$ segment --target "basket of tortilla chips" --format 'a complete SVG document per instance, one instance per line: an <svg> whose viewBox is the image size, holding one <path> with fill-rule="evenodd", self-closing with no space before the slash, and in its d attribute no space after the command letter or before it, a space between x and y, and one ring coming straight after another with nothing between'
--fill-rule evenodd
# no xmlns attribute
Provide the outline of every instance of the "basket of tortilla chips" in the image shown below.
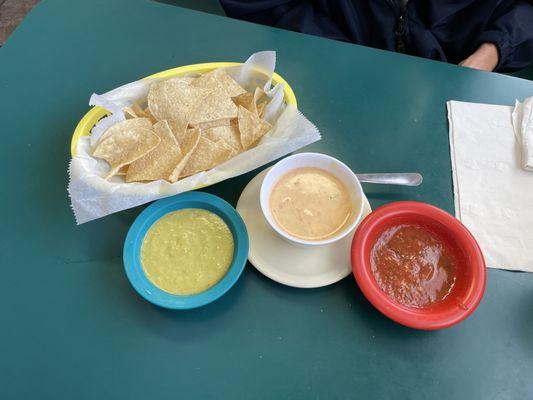
<svg viewBox="0 0 533 400"><path fill-rule="evenodd" d="M89 103L94 106L80 121L72 137L69 191L77 224L163 197L207 186L247 172L306 145L320 139L320 132L297 109L295 94L286 81L274 72L275 52L261 52L253 55L244 63L211 63L191 65L172 69L120 87L102 95L93 95Z"/></svg>

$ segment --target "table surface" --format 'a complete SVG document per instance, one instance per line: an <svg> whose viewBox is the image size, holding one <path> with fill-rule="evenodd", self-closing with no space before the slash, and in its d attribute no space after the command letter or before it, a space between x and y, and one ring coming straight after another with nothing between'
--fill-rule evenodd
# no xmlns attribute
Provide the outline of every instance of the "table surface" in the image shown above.
<svg viewBox="0 0 533 400"><path fill-rule="evenodd" d="M278 70L295 90L301 110L321 129L323 140L305 149L337 156L357 172L420 171L426 179L420 188L364 186L373 207L390 201L409 199L426 201L452 212L453 204L445 103L448 99L504 104L533 94L533 82L268 28L144 0L42 1L31 13L0 51L0 116L2 136L0 163L2 181L0 250L2 278L0 298L0 399L74 399L276 398L303 399L315 398L432 399L454 398L485 399L532 398L533 392L533 275L489 269L486 294L478 310L461 325L437 332L421 332L399 326L378 313L363 297L352 276L328 287L310 290L292 289L268 280L248 264L241 279L227 295L207 307L187 312L175 312L154 307L135 294L124 274L121 255L126 231L144 206L75 227L66 190L70 137L79 118L87 111L90 93L104 91L155 72L180 65L211 61L241 61L255 51L271 49L278 51ZM235 204L241 191L257 171L207 189Z"/></svg>

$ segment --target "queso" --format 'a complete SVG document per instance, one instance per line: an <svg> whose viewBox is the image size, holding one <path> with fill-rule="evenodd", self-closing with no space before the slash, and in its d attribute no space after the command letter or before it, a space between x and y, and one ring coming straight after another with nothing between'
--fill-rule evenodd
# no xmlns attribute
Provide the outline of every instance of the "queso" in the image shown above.
<svg viewBox="0 0 533 400"><path fill-rule="evenodd" d="M332 174L322 169L314 167L300 167L292 170L283 175L275 185L269 199L271 212L276 223L279 227L292 236L305 240L316 241L327 239L334 236L344 228L352 213L352 202L350 194L344 183Z"/></svg>

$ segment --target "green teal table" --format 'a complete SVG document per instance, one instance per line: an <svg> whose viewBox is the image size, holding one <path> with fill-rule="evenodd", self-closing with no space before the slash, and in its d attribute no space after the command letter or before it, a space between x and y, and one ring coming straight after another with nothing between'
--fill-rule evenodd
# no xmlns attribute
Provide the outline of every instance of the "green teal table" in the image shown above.
<svg viewBox="0 0 533 400"><path fill-rule="evenodd" d="M206 307L188 312L174 312L154 307L135 294L124 275L121 254L125 233L143 206L75 227L66 190L70 137L79 118L87 111L91 92L102 92L160 70L186 64L210 61L239 61L258 50L273 49L278 52L277 70L291 83L303 112L320 128L324 139L305 150L325 152L341 159L358 172L420 171L426 179L420 188L364 187L374 207L393 200L412 199L429 202L452 212L453 205L445 103L446 99L508 104L533 93L533 82L487 73L264 27L143 0L41 1L0 51L0 164L2 191L0 198L0 286L0 399L350 399L533 399L533 275L489 270L487 292L478 310L461 325L438 332L419 332L399 326L378 313L363 297L351 276L329 287L312 290L290 289L267 279L248 265L240 281L225 297ZM233 203L257 171L207 189Z"/></svg>

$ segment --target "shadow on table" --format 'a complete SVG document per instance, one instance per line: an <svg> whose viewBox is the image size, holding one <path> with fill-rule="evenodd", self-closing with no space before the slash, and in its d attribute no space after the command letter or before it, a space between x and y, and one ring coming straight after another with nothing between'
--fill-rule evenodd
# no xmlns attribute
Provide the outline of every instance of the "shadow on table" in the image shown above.
<svg viewBox="0 0 533 400"><path fill-rule="evenodd" d="M271 291L278 297L294 302L304 301L309 301L314 298L319 299L329 298L329 296L339 296L339 290L343 299L342 304L348 304L350 309L348 315L352 316L356 324L365 326L364 331L385 333L388 335L397 337L404 336L408 339L413 340L421 336L430 335L432 332L420 331L405 327L394 322L383 315L372 306L366 299L358 287L352 274L337 283L324 287L308 289L302 289L290 287L274 282L256 270L249 271L249 273L254 273L262 286L267 290ZM335 304L338 305L338 300L335 300Z"/></svg>
<svg viewBox="0 0 533 400"><path fill-rule="evenodd" d="M528 349L530 353L530 357L533 356L533 292L528 292L525 302L521 303L521 307L517 307L513 310L516 314L513 320L517 321L516 326L510 327L522 341L522 347ZM527 275L527 272L510 272L519 275Z"/></svg>
<svg viewBox="0 0 533 400"><path fill-rule="evenodd" d="M391 320L378 311L364 296L357 284L352 274L342 281L342 288L347 301L351 301L352 305L353 313L357 315L358 320L373 331L384 333L388 336L399 337L406 340L416 340L423 336L431 335L431 332L412 329L399 324Z"/></svg>
<svg viewBox="0 0 533 400"><path fill-rule="evenodd" d="M404 193L392 192L383 190L379 190L379 188L370 188L367 186L363 188L366 196L370 201L374 200L378 200L382 202L402 201L408 199Z"/></svg>
<svg viewBox="0 0 533 400"><path fill-rule="evenodd" d="M103 296L110 296L104 293L115 293L115 301L119 303L121 308L127 311L133 319L145 329L150 331L169 340L203 340L217 331L213 329L213 323L219 320L232 310L241 297L246 280L246 276L253 268L248 264L239 280L226 294L216 301L206 306L191 310L168 310L153 305L138 295L130 285L123 271L122 256L122 247L129 228L136 218L149 204L145 204L137 207L119 212L91 222L75 228L85 247L84 253L95 254L95 260L104 259L107 265L101 276ZM234 206L247 183L262 170L274 163L270 163L248 173L200 190L220 196ZM87 239L96 235L102 240L94 241ZM57 170L65 166L57 165Z"/></svg>
<svg viewBox="0 0 533 400"><path fill-rule="evenodd" d="M231 289L227 293L217 300L205 306L199 308L188 310L174 310L166 309L153 305L140 297L137 293L131 294L133 306L134 312L138 322L151 332L170 341L194 341L199 340L203 341L209 336L217 334L216 323L230 313L239 300L242 295L245 283L245 276L247 273L246 267L241 277Z"/></svg>

